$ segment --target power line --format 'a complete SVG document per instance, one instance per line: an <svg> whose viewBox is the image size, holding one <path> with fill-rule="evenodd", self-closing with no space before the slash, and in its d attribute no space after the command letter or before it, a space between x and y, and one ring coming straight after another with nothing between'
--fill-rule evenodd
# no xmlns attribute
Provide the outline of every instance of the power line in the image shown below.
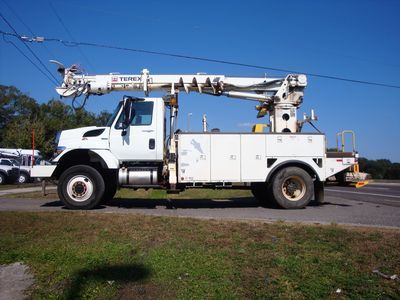
<svg viewBox="0 0 400 300"><path fill-rule="evenodd" d="M54 84L53 80L33 61L15 44L13 42L6 40L4 34L3 36L3 40L7 43L9 43L15 47L19 53L25 57L34 67L46 77L50 80L50 82Z"/></svg>
<svg viewBox="0 0 400 300"><path fill-rule="evenodd" d="M36 35L27 24L28 23L25 23L23 19L19 17L19 16L11 6L4 0L2 0L2 1L14 15L26 28L32 35L32 36L36 36ZM55 57L55 56L44 43L43 45L44 47L50 55L50 56Z"/></svg>
<svg viewBox="0 0 400 300"><path fill-rule="evenodd" d="M29 46L27 43L23 43L27 48L32 55L36 58L41 65L50 75L54 80L53 83L57 85L58 84L58 80L56 78L44 64L41 60L34 52ZM17 35L19 35L14 28L2 14L0 12L0 16L14 32Z"/></svg>
<svg viewBox="0 0 400 300"><path fill-rule="evenodd" d="M33 32L29 27L17 14L9 4L4 0L2 0L2 1L15 16L27 29L32 35L36 35Z"/></svg>
<svg viewBox="0 0 400 300"><path fill-rule="evenodd" d="M68 47L79 46L88 46L92 47L103 48L126 51L149 54L156 55L179 58L217 63L252 68L266 70L270 70L279 72L303 74L312 77L334 80L346 82L376 86L400 89L400 85L395 85L377 82L367 81L328 75L320 74L317 73L301 72L294 70L249 64L242 63L231 61L208 58L202 57L183 55L165 52L154 51L142 49L123 47L104 44L85 42L68 41L57 38L40 38L41 41L48 42L59 42ZM10 33L0 31L0 33L13 36L20 39L23 37ZM22 40L26 42L29 41L36 42L36 38L26 39L26 38Z"/></svg>
<svg viewBox="0 0 400 300"><path fill-rule="evenodd" d="M58 20L71 39L75 42L77 42L76 41L72 35L71 31L68 28L65 24L60 16L57 12L52 3L50 2L49 1L49 5L54 14ZM81 48L82 47L77 46L78 50L83 58L84 58L90 67L94 70L95 70L94 66L92 65L90 61Z"/></svg>

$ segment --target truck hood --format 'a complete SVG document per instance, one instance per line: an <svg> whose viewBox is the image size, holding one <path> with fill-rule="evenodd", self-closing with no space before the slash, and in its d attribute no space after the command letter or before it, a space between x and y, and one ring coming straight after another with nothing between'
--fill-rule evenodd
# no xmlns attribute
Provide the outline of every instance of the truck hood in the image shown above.
<svg viewBox="0 0 400 300"><path fill-rule="evenodd" d="M71 149L71 148L75 149L79 148L86 149L109 149L109 133L110 127L101 127L92 126L88 127L85 127L67 130L62 131L59 138L58 144L58 148Z"/></svg>

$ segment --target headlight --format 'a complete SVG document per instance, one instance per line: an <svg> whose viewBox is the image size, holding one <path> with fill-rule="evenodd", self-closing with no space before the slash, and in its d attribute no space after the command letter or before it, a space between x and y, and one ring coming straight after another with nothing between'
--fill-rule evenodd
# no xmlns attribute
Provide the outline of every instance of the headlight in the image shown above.
<svg viewBox="0 0 400 300"><path fill-rule="evenodd" d="M67 147L61 146L59 147L57 147L52 159L53 159L53 160L63 152L66 148Z"/></svg>

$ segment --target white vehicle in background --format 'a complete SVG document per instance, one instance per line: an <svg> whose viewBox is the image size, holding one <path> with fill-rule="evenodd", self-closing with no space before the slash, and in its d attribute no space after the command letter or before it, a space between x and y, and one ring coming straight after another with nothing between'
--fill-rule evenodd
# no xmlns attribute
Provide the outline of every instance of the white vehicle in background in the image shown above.
<svg viewBox="0 0 400 300"><path fill-rule="evenodd" d="M20 165L18 161L14 159L2 158L0 158L0 165L5 166L11 166L15 168L18 168L19 172L19 173L18 177L16 181L21 184L24 183L30 182L31 180L30 174L31 170L31 167L24 166Z"/></svg>
<svg viewBox="0 0 400 300"><path fill-rule="evenodd" d="M61 96L75 98L81 95L100 95L116 91L144 91L146 98L126 96L119 103L106 127L86 127L62 131L57 140L57 155L48 166L34 166L32 176L58 180L58 193L62 202L70 209L90 209L113 198L118 187L139 188L161 188L171 192L179 192L187 188L230 188L234 186L252 190L254 196L262 202L272 201L284 208L303 208L313 199L322 203L324 183L327 178L357 163L358 152L343 152L327 153L325 134L301 132L304 123L316 120L313 112L302 120L297 120L297 110L302 102L307 79L303 74L290 74L282 78L262 77L258 78L200 74L190 75L152 75L145 69L139 75L85 75L75 66L66 69L62 64L55 62L63 78L62 86L55 88ZM269 134L261 131L262 126L255 126L253 132L237 133L208 132L205 125L203 132L185 133L176 130L178 111L178 94L182 91L187 93L192 92L257 101L258 118L269 114ZM149 92L159 90L167 92L163 98L149 98Z"/></svg>
<svg viewBox="0 0 400 300"><path fill-rule="evenodd" d="M0 185L2 185L8 183L12 183L16 182L19 176L19 170L18 168L11 165L5 164L0 164Z"/></svg>
<svg viewBox="0 0 400 300"><path fill-rule="evenodd" d="M0 165L6 165L15 167L19 169L19 175L17 181L19 184L30 182L32 181L31 175L32 165L35 161L42 158L39 150L24 149L0 148Z"/></svg>

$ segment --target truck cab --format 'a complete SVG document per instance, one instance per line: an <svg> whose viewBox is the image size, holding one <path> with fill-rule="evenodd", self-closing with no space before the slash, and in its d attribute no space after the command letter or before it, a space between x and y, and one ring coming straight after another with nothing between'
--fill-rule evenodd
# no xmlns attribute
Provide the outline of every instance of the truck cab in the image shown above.
<svg viewBox="0 0 400 300"><path fill-rule="evenodd" d="M56 141L57 145L57 155L52 162L59 162L66 155L71 152L84 149L97 151L102 150L109 151L115 160L115 164L122 164L126 162L155 161L163 161L163 147L165 134L164 105L162 98L135 98L127 97L120 102L105 127L86 127L62 131L58 136Z"/></svg>

